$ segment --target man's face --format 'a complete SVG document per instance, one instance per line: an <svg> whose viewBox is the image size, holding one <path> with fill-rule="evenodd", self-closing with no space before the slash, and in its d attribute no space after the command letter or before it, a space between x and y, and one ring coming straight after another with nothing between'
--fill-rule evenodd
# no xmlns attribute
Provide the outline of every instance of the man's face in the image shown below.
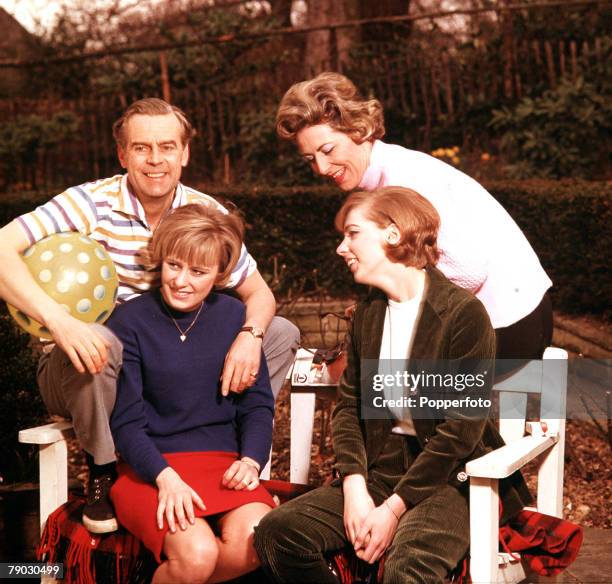
<svg viewBox="0 0 612 584"><path fill-rule="evenodd" d="M181 175L182 169L187 165L189 157L189 147L182 144L182 132L180 122L173 113L162 115L135 115L129 118L124 128L125 144L118 147L119 160L123 168L127 170L129 182L133 192L145 208L150 202L168 197L172 198Z"/></svg>

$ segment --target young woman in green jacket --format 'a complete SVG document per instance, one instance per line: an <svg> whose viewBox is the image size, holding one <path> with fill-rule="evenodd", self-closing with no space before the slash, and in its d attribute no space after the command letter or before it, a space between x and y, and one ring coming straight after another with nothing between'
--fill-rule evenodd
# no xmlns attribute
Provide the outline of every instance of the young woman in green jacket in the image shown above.
<svg viewBox="0 0 612 584"><path fill-rule="evenodd" d="M481 397L491 385L495 354L495 334L484 306L471 293L452 284L435 266L439 256L436 242L440 218L429 201L412 190L399 187L385 187L372 192L358 192L350 195L336 217L336 226L344 237L336 252L344 259L356 282L372 287L367 299L358 305L348 335L348 364L341 381L332 424L337 478L332 484L313 491L275 509L262 520L255 533L255 546L268 576L276 582L334 584L339 581L327 565L326 553L352 546L359 559L372 564L385 555L384 583L442 583L469 548L469 519L466 462L504 444L483 409L476 410L468 406L439 409L398 406L398 393L375 391L374 381L384 379L381 372L400 367L407 371L426 362L450 371L482 375ZM518 511L529 497L519 473L502 482L503 520ZM460 398L469 393L458 387L445 387L445 394ZM407 395L418 398L424 391Z"/></svg>

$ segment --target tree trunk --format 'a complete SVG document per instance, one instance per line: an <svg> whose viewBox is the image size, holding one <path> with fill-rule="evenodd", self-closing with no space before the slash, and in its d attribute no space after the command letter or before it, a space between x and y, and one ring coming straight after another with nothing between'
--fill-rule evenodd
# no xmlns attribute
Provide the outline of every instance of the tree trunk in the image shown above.
<svg viewBox="0 0 612 584"><path fill-rule="evenodd" d="M311 77L319 73L333 69L338 62L338 43L335 34L329 30L318 30L307 34L308 38L306 42L306 57L304 61L306 68L306 76ZM343 1L333 0L309 0L308 5L308 13L306 21L306 26L317 26L346 21Z"/></svg>
<svg viewBox="0 0 612 584"><path fill-rule="evenodd" d="M410 7L410 0L378 0L374 1L366 1L360 2L360 11L359 18L365 19L379 17L408 15ZM411 22L393 24L389 23L383 24L362 25L362 40L365 42L373 42L390 41L397 37L404 38L410 34L411 30Z"/></svg>
<svg viewBox="0 0 612 584"><path fill-rule="evenodd" d="M292 24L290 20L291 12L292 0L270 0L270 3L272 11L272 15L277 21L279 26L284 27L288 27Z"/></svg>
<svg viewBox="0 0 612 584"><path fill-rule="evenodd" d="M351 49L358 43L364 41L392 41L396 38L404 38L410 34L411 29L408 23L368 25L343 29L316 31L308 34L305 60L306 74L310 76L329 69L342 71L342 64L348 61ZM408 14L411 0L308 0L307 26L315 26L361 19Z"/></svg>

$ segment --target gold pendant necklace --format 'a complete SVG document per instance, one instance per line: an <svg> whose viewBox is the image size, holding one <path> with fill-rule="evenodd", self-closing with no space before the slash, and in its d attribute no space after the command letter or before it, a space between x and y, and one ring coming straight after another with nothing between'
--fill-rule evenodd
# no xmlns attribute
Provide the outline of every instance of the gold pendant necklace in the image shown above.
<svg viewBox="0 0 612 584"><path fill-rule="evenodd" d="M162 304L166 312L181 335L179 337L182 343L187 339L187 335L194 326L204 306L204 299L202 302L193 320L189 326L183 331L179 325L170 312L162 296L161 298Z"/></svg>

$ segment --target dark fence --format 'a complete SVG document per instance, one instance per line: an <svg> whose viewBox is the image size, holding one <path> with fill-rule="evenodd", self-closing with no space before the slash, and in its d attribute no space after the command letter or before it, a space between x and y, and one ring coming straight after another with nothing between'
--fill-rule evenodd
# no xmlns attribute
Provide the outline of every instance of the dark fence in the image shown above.
<svg viewBox="0 0 612 584"><path fill-rule="evenodd" d="M149 78L149 88L144 90L136 85L117 94L106 94L90 89L75 100L50 97L0 99L0 125L26 123L30 115L47 119L60 112L72 112L79 123L79 130L60 142L34 136L31 143L15 149L3 164L0 187L46 188L50 185L67 185L119 172L111 130L111 125L128 103L146 95L165 95L189 114L200 136L193 144L189 178L229 183L240 179L254 162L249 152L253 147L246 126L250 115L252 124L259 124L263 141L274 149L273 124L275 109L283 93L292 83L301 79L301 51L289 50L281 58L264 67L238 67L223 77L211 80L201 79L175 87L172 80L173 59L185 59L171 51L161 53L151 61L158 67L159 83ZM498 51L484 45L427 52L421 44L408 42L358 46L337 63L339 68L382 101L388 116L396 123L389 130L393 138L406 142L404 135L410 137L409 146L431 150L434 129L455 128L459 141L468 142L475 129L465 126L470 112L486 110L488 114L495 105L514 103L535 87L555 87L561 77L576 79L579 75L603 64L608 57L609 45L606 39L580 42L573 40L548 41L514 38L510 50ZM283 45L277 40L269 46L279 51ZM477 132L486 132L486 120L477 127Z"/></svg>

